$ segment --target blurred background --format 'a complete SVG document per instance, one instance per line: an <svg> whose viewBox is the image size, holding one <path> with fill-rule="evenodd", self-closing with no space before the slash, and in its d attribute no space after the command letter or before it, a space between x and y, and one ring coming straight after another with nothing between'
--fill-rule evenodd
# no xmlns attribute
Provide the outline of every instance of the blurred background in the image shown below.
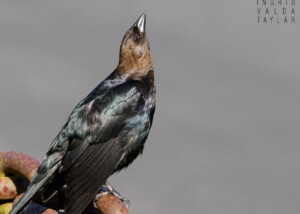
<svg viewBox="0 0 300 214"><path fill-rule="evenodd" d="M300 2L296 1L296 24L258 23L256 0L246 1L235 0L221 1L105 1L30 1L1 1L0 9L0 151L16 150L29 154L41 161L54 138L77 103L83 98L117 66L119 46L125 32L144 11L147 15L147 32L155 68L158 99L154 123L143 154L125 171L111 177L110 181L119 192L131 200L130 213L151 213L250 214L289 214L300 213L300 142L300 68L299 52L300 48L300 14L298 14Z"/></svg>

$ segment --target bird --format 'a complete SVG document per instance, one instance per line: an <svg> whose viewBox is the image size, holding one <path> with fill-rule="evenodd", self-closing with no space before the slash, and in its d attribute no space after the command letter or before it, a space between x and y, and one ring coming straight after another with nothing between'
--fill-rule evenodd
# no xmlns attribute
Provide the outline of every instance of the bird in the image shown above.
<svg viewBox="0 0 300 214"><path fill-rule="evenodd" d="M107 179L113 174L129 166L142 152L152 124L156 103L156 91L153 66L149 43L146 34L146 16L144 12L125 34L120 45L119 58L119 63L112 73L98 85L82 100L76 106L69 116L62 128L51 144L46 156L37 170L35 176L22 197L11 210L10 214L18 214L26 209L37 192L42 193L42 199L47 202L61 187L66 187L66 197L64 208L66 214L81 214L93 200L102 186L110 187Z"/></svg>

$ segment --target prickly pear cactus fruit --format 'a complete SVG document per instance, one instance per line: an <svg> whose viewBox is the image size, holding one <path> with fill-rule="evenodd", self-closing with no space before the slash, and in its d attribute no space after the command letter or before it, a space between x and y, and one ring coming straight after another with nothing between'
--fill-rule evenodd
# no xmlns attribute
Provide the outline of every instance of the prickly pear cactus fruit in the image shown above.
<svg viewBox="0 0 300 214"><path fill-rule="evenodd" d="M23 193L26 189L29 183L33 177L37 168L40 164L38 161L31 157L22 153L14 152L0 152L0 214L8 214L12 208L12 203L17 196Z"/></svg>

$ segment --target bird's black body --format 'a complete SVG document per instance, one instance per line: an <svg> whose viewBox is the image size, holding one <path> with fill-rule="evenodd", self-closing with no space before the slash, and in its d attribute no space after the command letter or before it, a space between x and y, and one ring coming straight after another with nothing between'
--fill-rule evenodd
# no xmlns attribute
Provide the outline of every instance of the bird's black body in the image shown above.
<svg viewBox="0 0 300 214"><path fill-rule="evenodd" d="M26 192L11 212L11 214L19 213L30 201L37 191L42 191L44 200L48 199L59 189L66 184L67 190L65 209L66 213L71 214L80 214L89 204L110 175L128 166L142 151L150 129L155 109L156 95L154 81L154 75L148 42L144 32L138 32L145 40L142 44L134 43L130 35L136 35L136 30L140 30L140 26L133 26L127 33L124 38L121 46L119 66L84 99L77 105L70 115L66 123L51 145L46 157L37 171L35 178L29 186ZM144 47L146 52L141 55L135 54L134 45ZM126 51L131 52L130 56L128 60ZM145 59L145 53L149 55ZM142 14L144 23L145 17ZM133 46L129 46L132 42Z"/></svg>

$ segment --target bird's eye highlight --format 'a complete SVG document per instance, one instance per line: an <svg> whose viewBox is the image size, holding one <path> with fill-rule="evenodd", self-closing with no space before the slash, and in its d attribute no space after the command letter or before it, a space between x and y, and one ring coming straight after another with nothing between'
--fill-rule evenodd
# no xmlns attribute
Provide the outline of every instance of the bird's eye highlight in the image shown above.
<svg viewBox="0 0 300 214"><path fill-rule="evenodd" d="M137 41L135 42L139 41L140 37L141 36L135 35L134 37L134 41Z"/></svg>

